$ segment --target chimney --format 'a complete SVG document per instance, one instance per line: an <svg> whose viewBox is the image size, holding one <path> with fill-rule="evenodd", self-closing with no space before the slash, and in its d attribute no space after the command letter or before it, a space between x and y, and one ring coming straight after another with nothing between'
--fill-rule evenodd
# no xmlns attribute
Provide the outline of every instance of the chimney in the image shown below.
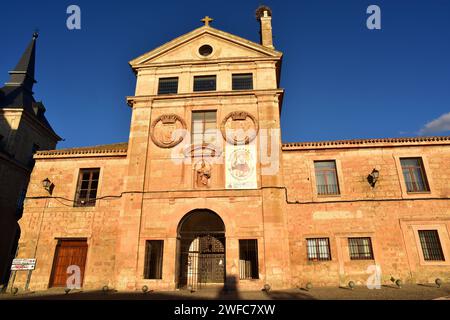
<svg viewBox="0 0 450 320"><path fill-rule="evenodd" d="M270 8L266 6L260 6L256 11L256 18L260 23L260 41L261 45L262 45L269 48L274 49L272 35L272 27L271 22L272 16L272 12Z"/></svg>

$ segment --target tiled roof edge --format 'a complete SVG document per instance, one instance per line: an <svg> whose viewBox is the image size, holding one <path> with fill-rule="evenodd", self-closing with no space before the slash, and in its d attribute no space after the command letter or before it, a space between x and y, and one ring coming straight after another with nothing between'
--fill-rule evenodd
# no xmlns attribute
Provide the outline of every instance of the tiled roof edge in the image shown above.
<svg viewBox="0 0 450 320"><path fill-rule="evenodd" d="M316 147L328 148L339 147L352 147L369 146L379 144L407 144L416 143L439 142L448 142L450 145L450 136L434 136L432 137L418 137L396 138L384 138L362 139L343 140L325 141L309 142L305 142L283 143L282 145L283 149L289 150L290 149L297 149Z"/></svg>
<svg viewBox="0 0 450 320"><path fill-rule="evenodd" d="M89 147L71 148L55 150L51 150L39 151L35 154L35 157L38 158L50 156L55 156L78 155L86 155L115 154L127 154L128 144L126 143L118 143L120 144L102 145Z"/></svg>

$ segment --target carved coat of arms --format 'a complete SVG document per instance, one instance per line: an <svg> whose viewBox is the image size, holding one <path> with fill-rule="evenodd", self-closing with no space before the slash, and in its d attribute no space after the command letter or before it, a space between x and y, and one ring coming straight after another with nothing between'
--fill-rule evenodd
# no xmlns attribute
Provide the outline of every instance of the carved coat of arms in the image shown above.
<svg viewBox="0 0 450 320"><path fill-rule="evenodd" d="M170 148L175 146L180 143L183 139L186 132L186 125L184 120L179 116L175 114L166 114L160 116L153 121L151 128L151 137L153 142L158 146L162 148Z"/></svg>

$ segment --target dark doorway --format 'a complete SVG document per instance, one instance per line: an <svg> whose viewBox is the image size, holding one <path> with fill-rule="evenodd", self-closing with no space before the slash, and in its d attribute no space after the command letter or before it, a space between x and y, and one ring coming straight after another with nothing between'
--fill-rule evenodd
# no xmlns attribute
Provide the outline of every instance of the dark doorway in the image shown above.
<svg viewBox="0 0 450 320"><path fill-rule="evenodd" d="M219 284L223 286L225 277L225 226L221 218L215 213L209 210L199 209L188 213L181 221L178 228L178 254L177 258L178 274L178 287L196 290L209 285Z"/></svg>
<svg viewBox="0 0 450 320"><path fill-rule="evenodd" d="M83 239L71 240L62 239L58 241L55 253L49 287L66 287L68 278L70 275L67 271L68 267L74 265L80 267L81 286L83 282L88 247L87 240Z"/></svg>

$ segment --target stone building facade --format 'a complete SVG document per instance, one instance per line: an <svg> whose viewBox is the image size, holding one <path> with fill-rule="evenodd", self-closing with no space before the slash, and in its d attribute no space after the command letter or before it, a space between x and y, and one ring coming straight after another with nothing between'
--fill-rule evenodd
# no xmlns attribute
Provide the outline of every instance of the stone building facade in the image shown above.
<svg viewBox="0 0 450 320"><path fill-rule="evenodd" d="M18 240L20 236L20 229L17 221L22 217L23 203L29 179L34 163L33 155L38 150L47 150L54 149L61 138L55 133L45 117L45 106L34 99L33 92L35 69L35 57L37 33L35 33L31 41L14 69L9 72L11 78L0 90L0 232L0 285L7 285L9 276L9 270L12 260L16 253Z"/></svg>
<svg viewBox="0 0 450 320"><path fill-rule="evenodd" d="M38 152L27 194L18 257L37 259L37 266L30 277L29 288L35 290L68 285L75 274L81 274L81 286L86 289L99 289L106 285L119 290L139 290L144 286L157 290L194 289L217 284L248 290L259 290L267 284L276 289L303 286L310 281L315 285L342 285L351 280L363 285L374 274L380 276L381 283L389 283L391 278L412 282L429 282L438 277L446 281L450 280L450 183L450 137L432 137L339 141L281 144L280 115L284 90L279 87L282 53L273 48L270 8L262 7L256 12L261 28L261 44L255 43L213 28L209 16L202 20L204 25L131 61L130 65L137 77L135 95L127 98L132 114L128 143ZM15 274L13 286L24 287L27 280L26 272ZM50 192L43 188L43 180L52 185Z"/></svg>

